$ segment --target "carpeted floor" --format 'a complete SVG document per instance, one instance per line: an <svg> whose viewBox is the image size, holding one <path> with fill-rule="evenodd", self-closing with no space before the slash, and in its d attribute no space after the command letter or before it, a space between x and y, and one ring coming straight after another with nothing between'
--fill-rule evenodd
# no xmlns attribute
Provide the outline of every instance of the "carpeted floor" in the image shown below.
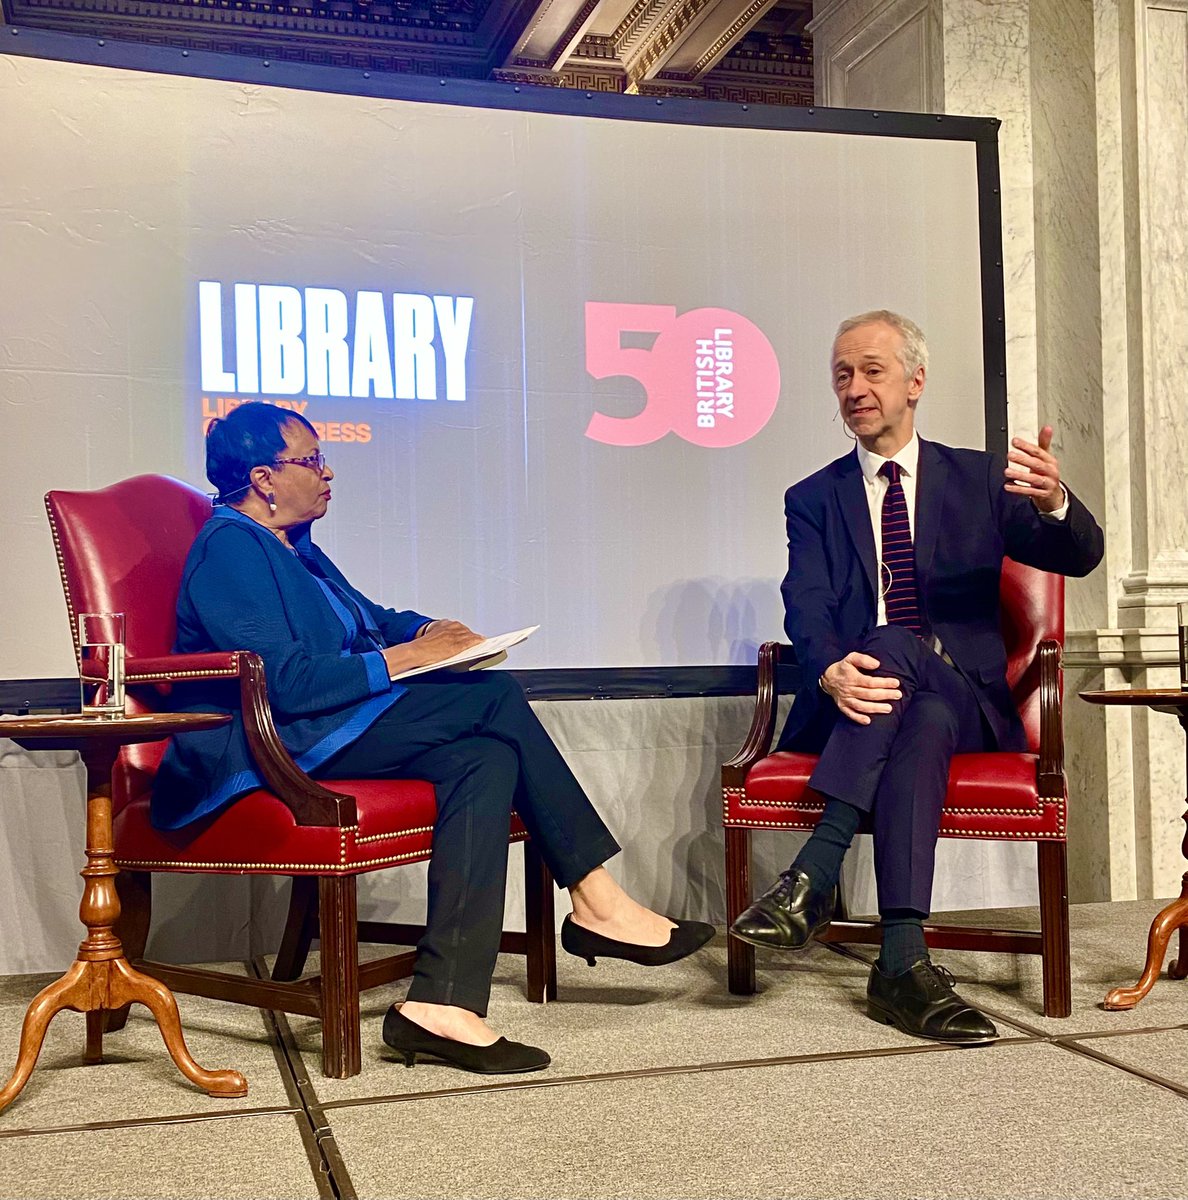
<svg viewBox="0 0 1188 1200"><path fill-rule="evenodd" d="M725 944L721 938L693 959L661 971L560 957L559 1002L541 1008L524 999L522 961L501 957L490 1017L502 1033L549 1048L553 1067L534 1075L486 1079L427 1062L406 1070L382 1047L378 1033L389 989L364 994L362 1072L348 1081L321 1077L318 1024L180 996L187 1043L201 1065L243 1070L251 1085L247 1098L218 1102L197 1092L176 1073L150 1020L139 1018L107 1040L104 1064L82 1066L83 1017L65 1012L55 1020L31 1082L0 1119L0 1197L810 1197L1188 1197L1188 981L1163 980L1131 1013L1107 1013L1099 1006L1106 989L1136 979L1156 901L1073 908L1073 1016L1063 1021L1041 1016L1038 959L945 951L935 956L957 974L963 995L992 1013L1004 1038L989 1048L962 1050L921 1043L866 1018L864 1007L866 968L856 955L816 946L798 958L759 955L759 994L733 997L725 989ZM26 1005L49 976L0 979L0 1073L11 1068ZM1033 925L1034 911L977 915L988 923Z"/></svg>

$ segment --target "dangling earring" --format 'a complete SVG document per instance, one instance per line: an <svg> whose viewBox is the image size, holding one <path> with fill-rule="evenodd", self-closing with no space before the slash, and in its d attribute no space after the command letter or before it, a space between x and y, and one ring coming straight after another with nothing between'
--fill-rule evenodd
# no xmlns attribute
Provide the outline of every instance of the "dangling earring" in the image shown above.
<svg viewBox="0 0 1188 1200"><path fill-rule="evenodd" d="M275 502L275 493L270 492L267 497L268 505L271 513L275 514L277 510L277 506Z"/></svg>

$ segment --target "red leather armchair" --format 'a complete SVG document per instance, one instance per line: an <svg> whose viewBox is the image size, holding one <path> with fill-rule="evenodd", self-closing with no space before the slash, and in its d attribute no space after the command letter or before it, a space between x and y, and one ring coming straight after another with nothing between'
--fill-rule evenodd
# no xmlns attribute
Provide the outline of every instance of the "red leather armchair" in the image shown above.
<svg viewBox="0 0 1188 1200"><path fill-rule="evenodd" d="M153 872L289 875L293 880L287 927L269 980L141 961L136 964L177 991L322 1018L323 1072L342 1079L360 1071L359 992L411 973L412 952L358 964L358 940L411 946L422 933L417 926L357 923L356 876L429 857L435 813L434 787L424 781L354 780L314 781L297 767L278 738L270 712L262 661L249 651L174 656L175 608L185 556L211 511L209 499L184 483L162 476L139 476L93 492L50 491L45 500L73 631L78 611L126 612L128 710L135 713L168 706L168 694L190 680L220 677L238 680L249 742L266 785L213 816L177 832L156 831L149 820L149 790L166 743L125 748L113 776L114 837L123 913L119 932L130 958L140 960L148 937ZM517 817L513 817L509 838L525 844L527 933L505 933L502 949L527 956L529 998L538 1001L556 997L556 980L552 880ZM320 938L322 974L299 980L314 935ZM127 1011L109 1016L108 1028L121 1027Z"/></svg>
<svg viewBox="0 0 1188 1200"><path fill-rule="evenodd" d="M1001 587L1002 626L1008 657L1008 677L1028 739L1028 753L997 752L954 756L939 829L942 837L1036 842L1040 906L1040 932L926 925L927 942L932 947L1042 954L1044 1015L1063 1018L1071 1012L1066 849L1067 786L1064 772L1060 659L1063 634L1063 578L1004 560ZM806 786L816 762L815 755L769 751L775 729L778 664L792 649L772 642L760 648L756 708L746 741L736 756L722 767L728 921L733 921L752 900L750 832L753 828L811 830L822 813L823 799ZM729 990L743 995L756 991L754 948L734 938L728 938ZM822 941L877 943L881 937L877 923L836 920L819 936Z"/></svg>

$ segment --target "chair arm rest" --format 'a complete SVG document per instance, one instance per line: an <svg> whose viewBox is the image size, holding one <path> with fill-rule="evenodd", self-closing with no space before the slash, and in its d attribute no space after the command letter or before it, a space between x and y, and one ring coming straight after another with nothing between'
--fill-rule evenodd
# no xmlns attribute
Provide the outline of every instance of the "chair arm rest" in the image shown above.
<svg viewBox="0 0 1188 1200"><path fill-rule="evenodd" d="M1040 737L1037 787L1041 796L1064 797L1066 789L1064 766L1064 742L1061 677L1061 644L1053 639L1044 639L1038 646L1040 709Z"/></svg>
<svg viewBox="0 0 1188 1200"><path fill-rule="evenodd" d="M324 788L298 767L281 741L275 727L268 699L263 661L255 653L240 653L240 690L245 729L251 751L262 776L270 789L291 810L298 825L349 826L358 824L357 807L354 797Z"/></svg>
<svg viewBox="0 0 1188 1200"><path fill-rule="evenodd" d="M326 789L298 767L278 736L269 704L263 662L256 653L243 650L134 658L126 661L125 678L128 685L187 683L220 678L238 679L245 732L254 761L267 787L291 810L297 825L346 827L357 824L357 807L354 797Z"/></svg>
<svg viewBox="0 0 1188 1200"><path fill-rule="evenodd" d="M730 760L723 764L723 772L730 772L741 783L750 767L769 752L773 734L778 697L777 668L782 656L792 650L791 646L775 642L765 642L760 646L758 654L756 701L750 728L742 746Z"/></svg>
<svg viewBox="0 0 1188 1200"><path fill-rule="evenodd" d="M125 680L127 684L168 683L198 679L221 678L237 678L240 673L239 659L242 652L232 651L129 658L125 662Z"/></svg>

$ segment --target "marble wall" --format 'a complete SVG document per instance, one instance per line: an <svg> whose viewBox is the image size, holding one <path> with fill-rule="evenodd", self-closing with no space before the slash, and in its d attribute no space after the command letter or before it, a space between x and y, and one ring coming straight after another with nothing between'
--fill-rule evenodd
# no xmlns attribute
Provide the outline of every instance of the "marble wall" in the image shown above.
<svg viewBox="0 0 1188 1200"><path fill-rule="evenodd" d="M1182 482L1183 449L1188 438L1188 411L1174 388L1188 362L1188 295L1184 271L1188 248L1184 219L1188 187L1188 5L1184 0L1099 0L1093 5L1097 178L1101 389L1099 406L1091 412L1104 434L1100 467L1108 551L1104 570L1105 604L1071 615L1067 687L1169 687L1178 684L1174 604L1188 597L1188 504ZM1184 866L1178 847L1184 830L1185 751L1183 736L1171 717L1142 710L1086 713L1078 707L1070 733L1085 752L1074 779L1095 805L1097 851L1081 863L1094 895L1155 897L1176 893Z"/></svg>
<svg viewBox="0 0 1188 1200"><path fill-rule="evenodd" d="M944 89L944 67L939 24L942 13L941 0L893 0L872 4L870 0L830 0L825 4L817 3L812 24L817 103L838 107L861 108L889 107L907 111L943 111ZM828 31L824 41L821 30Z"/></svg>
<svg viewBox="0 0 1188 1200"><path fill-rule="evenodd" d="M1188 455L1188 410L1177 387L1188 361L1188 0L818 0L813 23L819 104L998 116L1000 133L1010 432L1026 435L1051 422L1065 476L1098 516L1107 534L1107 559L1089 580L1069 582L1065 684L1070 796L1070 887L1073 900L1166 896L1179 891L1185 782L1185 741L1173 718L1145 711L1089 707L1075 697L1084 688L1174 686L1178 680L1173 629L1175 601L1188 599L1188 504L1180 467Z"/></svg>

